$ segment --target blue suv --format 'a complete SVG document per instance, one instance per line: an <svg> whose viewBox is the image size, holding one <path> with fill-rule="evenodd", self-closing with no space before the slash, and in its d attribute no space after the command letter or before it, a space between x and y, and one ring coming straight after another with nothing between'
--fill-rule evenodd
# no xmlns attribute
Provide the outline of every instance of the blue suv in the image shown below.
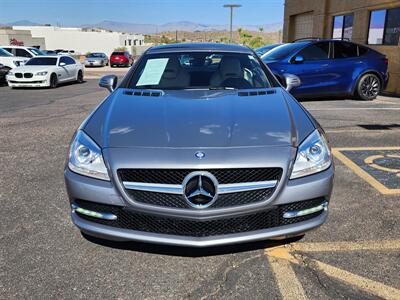
<svg viewBox="0 0 400 300"><path fill-rule="evenodd" d="M364 46L350 42L341 40L332 40L308 39L282 45L273 49L261 57L280 81L284 84L284 73L293 74L299 77L301 81L301 85L292 89L291 93L299 98L305 98L327 96L353 96L366 100L373 100L386 87L388 80L388 61L386 56L374 50Z"/></svg>

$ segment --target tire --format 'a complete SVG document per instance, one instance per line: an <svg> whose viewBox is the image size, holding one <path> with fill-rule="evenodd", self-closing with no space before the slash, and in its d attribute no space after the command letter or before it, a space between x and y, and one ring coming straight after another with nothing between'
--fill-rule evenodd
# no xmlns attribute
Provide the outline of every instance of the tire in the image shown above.
<svg viewBox="0 0 400 300"><path fill-rule="evenodd" d="M84 79L83 78L83 74L81 70L79 70L77 75L77 79L76 82L79 83L83 83Z"/></svg>
<svg viewBox="0 0 400 300"><path fill-rule="evenodd" d="M356 91L357 95L361 100L370 101L376 98L379 94L381 90L381 84L380 80L378 76L372 73L367 73L362 76L359 80L357 84Z"/></svg>
<svg viewBox="0 0 400 300"><path fill-rule="evenodd" d="M56 74L55 73L51 74L50 81L49 89L50 88L56 88L58 85L58 79Z"/></svg>

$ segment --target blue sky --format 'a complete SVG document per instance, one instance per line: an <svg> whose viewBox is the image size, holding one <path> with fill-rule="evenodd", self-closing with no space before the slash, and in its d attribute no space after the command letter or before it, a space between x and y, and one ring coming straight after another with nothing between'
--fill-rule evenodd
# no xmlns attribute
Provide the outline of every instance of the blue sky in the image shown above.
<svg viewBox="0 0 400 300"><path fill-rule="evenodd" d="M190 21L209 24L228 24L228 10L221 6L226 3L240 4L244 6L236 10L234 24L253 25L283 22L283 0L184 0L0 0L0 23L6 23L24 19L39 23L59 24L66 26L94 23L105 20L149 24L160 24L177 21Z"/></svg>

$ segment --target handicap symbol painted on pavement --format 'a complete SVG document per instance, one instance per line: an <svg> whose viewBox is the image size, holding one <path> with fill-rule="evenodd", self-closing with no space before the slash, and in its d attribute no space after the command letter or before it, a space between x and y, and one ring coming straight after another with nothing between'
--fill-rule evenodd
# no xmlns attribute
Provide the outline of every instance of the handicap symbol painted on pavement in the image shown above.
<svg viewBox="0 0 400 300"><path fill-rule="evenodd" d="M336 148L332 149L332 152L335 156L355 173L383 194L400 194L400 147L354 147L352 148Z"/></svg>

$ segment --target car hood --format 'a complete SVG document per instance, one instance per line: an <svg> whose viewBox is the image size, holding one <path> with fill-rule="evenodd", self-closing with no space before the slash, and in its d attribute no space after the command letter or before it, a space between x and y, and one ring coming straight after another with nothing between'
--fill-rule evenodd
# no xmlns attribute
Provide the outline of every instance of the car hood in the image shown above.
<svg viewBox="0 0 400 300"><path fill-rule="evenodd" d="M257 95L257 92L244 94L237 91L214 91L202 90L168 91L162 92L160 96L152 96L134 95L135 91L119 88L99 107L83 127L86 132L103 148L114 147L186 148L252 147L257 146L291 146L298 137L293 111L285 98L285 92L280 88L264 90L265 95ZM307 131L311 131L313 127L308 118L303 115L304 123L309 122Z"/></svg>
<svg viewBox="0 0 400 300"><path fill-rule="evenodd" d="M13 69L13 72L22 72L20 73L29 72L34 72L47 71L55 66L37 65L33 65L25 66L26 65L19 67Z"/></svg>

